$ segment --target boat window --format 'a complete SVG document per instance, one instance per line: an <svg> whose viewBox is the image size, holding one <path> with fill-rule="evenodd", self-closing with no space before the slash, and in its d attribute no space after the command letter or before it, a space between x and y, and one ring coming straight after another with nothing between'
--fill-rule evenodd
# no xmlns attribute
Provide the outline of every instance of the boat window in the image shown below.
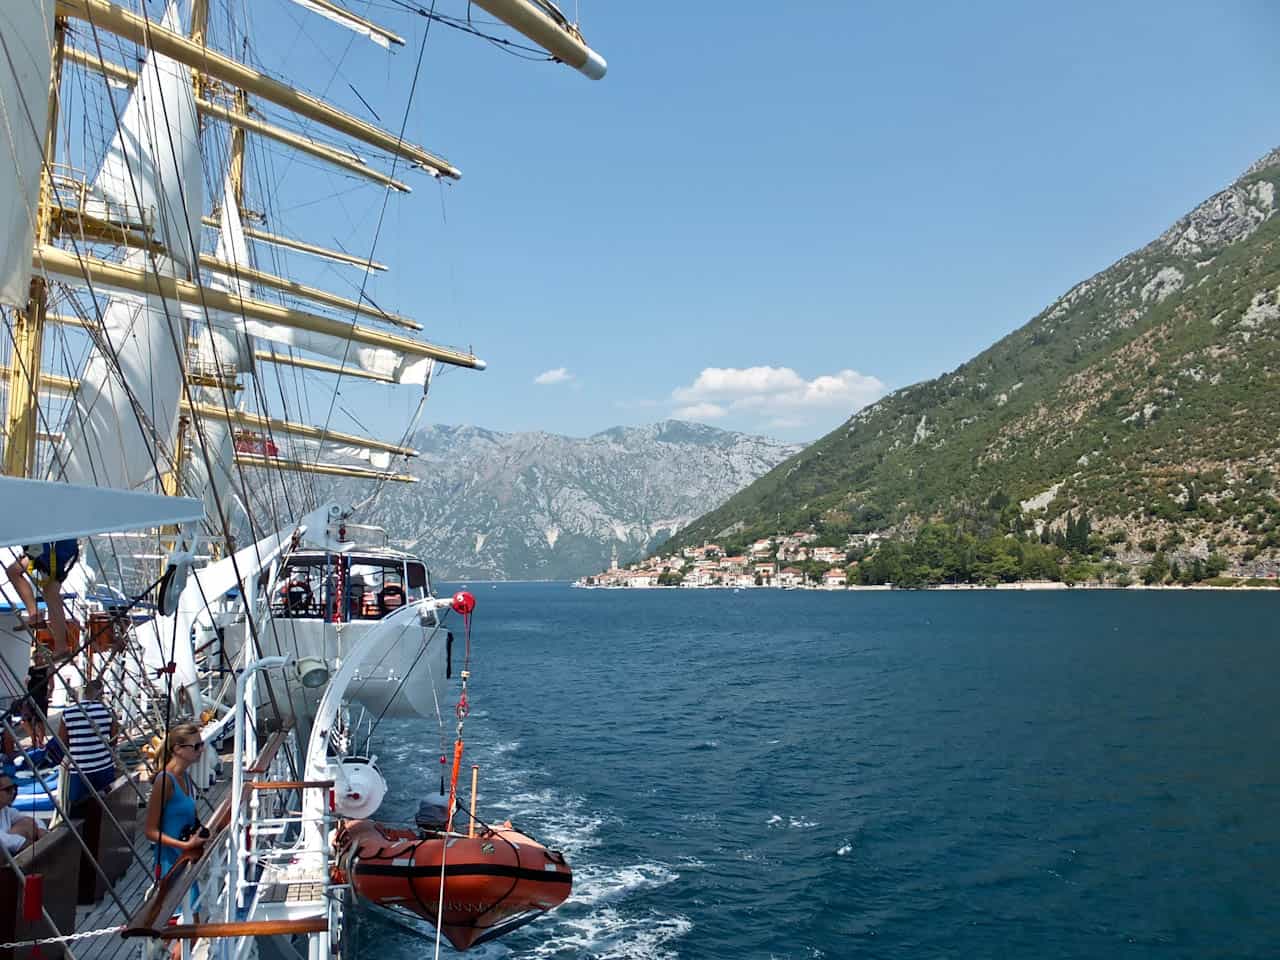
<svg viewBox="0 0 1280 960"><path fill-rule="evenodd" d="M418 562L409 561L405 563L406 573L406 581L408 589L408 600L413 601L421 600L428 595L430 588L428 574L424 565Z"/></svg>
<svg viewBox="0 0 1280 960"><path fill-rule="evenodd" d="M299 618L323 618L329 608L328 599L332 591L335 578L335 567L328 557L294 557L282 569L275 589L269 599L273 616Z"/></svg>
<svg viewBox="0 0 1280 960"><path fill-rule="evenodd" d="M427 576L424 564L409 561L406 565L407 570L408 584L411 588L420 589L425 589L427 582Z"/></svg>
<svg viewBox="0 0 1280 960"><path fill-rule="evenodd" d="M346 595L346 616L350 620L379 619L400 608L417 597L411 589L406 588L405 564L402 560L392 557L364 557L357 556L349 558Z"/></svg>

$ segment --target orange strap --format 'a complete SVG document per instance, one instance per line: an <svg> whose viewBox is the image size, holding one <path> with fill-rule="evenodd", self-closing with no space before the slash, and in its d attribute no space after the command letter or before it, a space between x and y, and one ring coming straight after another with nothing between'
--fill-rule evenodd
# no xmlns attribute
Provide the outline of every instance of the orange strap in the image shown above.
<svg viewBox="0 0 1280 960"><path fill-rule="evenodd" d="M446 827L447 832L451 832L454 809L456 804L457 788L463 750L463 741L460 737L455 742L448 809L448 817Z"/></svg>

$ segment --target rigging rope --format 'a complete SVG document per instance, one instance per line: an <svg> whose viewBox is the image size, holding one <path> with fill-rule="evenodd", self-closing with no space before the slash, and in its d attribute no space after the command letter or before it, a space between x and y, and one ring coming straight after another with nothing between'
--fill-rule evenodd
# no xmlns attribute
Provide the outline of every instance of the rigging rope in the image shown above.
<svg viewBox="0 0 1280 960"><path fill-rule="evenodd" d="M464 744L463 737L464 722L469 712L467 690L470 674L471 622L475 604L475 596L461 590L453 597L452 608L463 616L466 646L463 669L461 673L461 693L455 710L457 719L456 734L445 829L446 835L452 832L452 825L457 794L457 784ZM438 960L440 953L446 866L449 843L444 843L441 849L441 855L435 948L435 958Z"/></svg>

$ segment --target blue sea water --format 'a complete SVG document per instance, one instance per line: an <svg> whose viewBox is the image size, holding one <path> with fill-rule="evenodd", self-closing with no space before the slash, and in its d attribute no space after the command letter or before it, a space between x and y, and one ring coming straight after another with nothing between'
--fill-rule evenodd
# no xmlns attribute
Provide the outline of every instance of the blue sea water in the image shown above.
<svg viewBox="0 0 1280 960"><path fill-rule="evenodd" d="M479 812L489 819L505 818L567 854L575 872L574 894L555 914L469 955L490 958L1135 958L1280 957L1280 593L990 592L583 591L556 584L478 584L466 763L480 764ZM441 741L433 725L384 722L377 749L392 790L381 815L410 817L418 796L438 783ZM360 927L359 954L366 960L420 960L432 947L394 926L371 920Z"/></svg>

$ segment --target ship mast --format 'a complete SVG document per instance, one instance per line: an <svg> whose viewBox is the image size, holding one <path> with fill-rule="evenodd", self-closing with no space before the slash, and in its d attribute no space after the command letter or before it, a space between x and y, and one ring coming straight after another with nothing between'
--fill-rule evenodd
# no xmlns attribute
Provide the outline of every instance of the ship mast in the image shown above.
<svg viewBox="0 0 1280 960"><path fill-rule="evenodd" d="M48 285L46 278L36 271L30 282L30 292L26 309L16 311L16 321L13 325L13 348L8 371L9 384L3 466L6 476L27 477L34 466L37 433L38 391L45 320L47 315ZM52 169L55 158L57 122L66 21L59 15L55 20L48 102L35 236L37 246L48 243L51 237L52 211Z"/></svg>
<svg viewBox="0 0 1280 960"><path fill-rule="evenodd" d="M183 492L183 466L187 458L188 446L188 432L190 428L190 415L181 412L178 419L172 462L161 480L161 488L166 495L177 496ZM191 37L193 42L203 46L208 14L207 0L193 0L191 11L192 20ZM193 96L198 99L202 92L202 80L198 71L192 70ZM189 371L185 374L188 384L193 380Z"/></svg>

